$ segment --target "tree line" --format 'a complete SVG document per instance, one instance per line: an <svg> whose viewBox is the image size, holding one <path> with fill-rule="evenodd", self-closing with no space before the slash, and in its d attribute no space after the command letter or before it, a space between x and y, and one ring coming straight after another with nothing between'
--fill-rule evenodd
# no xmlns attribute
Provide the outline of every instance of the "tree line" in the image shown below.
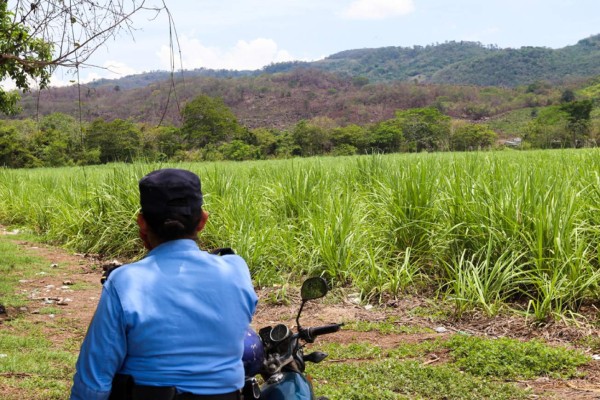
<svg viewBox="0 0 600 400"><path fill-rule="evenodd" d="M188 161L243 160L353 154L437 151L463 151L489 149L497 145L498 135L485 124L454 120L433 106L396 111L393 118L366 125L351 124L340 127L333 119L321 117L300 121L288 129L260 128L250 129L240 124L231 109L219 98L200 95L185 105L182 111L182 126L154 126L121 119L107 121L99 118L87 124L65 114L53 113L37 120L0 120L0 165L13 168L102 164L112 162L131 162L136 160L161 161ZM526 147L544 148L555 147L579 147L591 141L590 114L594 104L591 100L575 100L566 94L563 104L545 108L528 124L524 138Z"/></svg>

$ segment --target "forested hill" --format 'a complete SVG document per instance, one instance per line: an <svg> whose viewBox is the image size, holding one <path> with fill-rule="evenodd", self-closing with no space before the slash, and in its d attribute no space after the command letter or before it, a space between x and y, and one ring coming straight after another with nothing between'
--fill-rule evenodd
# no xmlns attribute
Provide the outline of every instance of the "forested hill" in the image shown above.
<svg viewBox="0 0 600 400"><path fill-rule="evenodd" d="M543 47L522 47L518 49L502 49L492 45L488 46L473 42L447 42L442 44L426 46L415 46L410 48L392 47L344 51L330 56L322 60L304 64L311 67L354 76L361 76L373 81L406 80L416 80L421 82L461 84L470 84L486 86L507 86L512 87L531 83L537 80L543 80L555 83L561 83L574 78L588 77L600 74L600 34L580 41L574 45L555 50ZM282 71L296 67L299 63L281 63L264 68L268 72Z"/></svg>
<svg viewBox="0 0 600 400"><path fill-rule="evenodd" d="M498 50L483 57L474 58L450 65L434 73L431 78L431 82L455 83L498 86L498 85L513 86L531 83L535 80L543 80L555 83L562 83L577 78L593 76L600 74L600 34L586 39L581 40L575 45L555 50L538 47L523 47L517 50L511 49Z"/></svg>
<svg viewBox="0 0 600 400"><path fill-rule="evenodd" d="M240 71L197 69L184 71L182 75L186 78L201 77L234 78L291 71L300 67L311 68L367 80L371 82L400 81L412 81L432 83L469 84L484 86L502 86L513 87L530 84L536 81L545 81L555 84L564 83L574 79L591 77L600 75L600 34L579 41L577 44L559 49L553 49L542 47L500 48L494 45L484 45L478 42L454 41L434 45L406 47L393 47L347 50L329 56L322 60L311 62L302 62L296 61L273 64L257 71ZM153 71L116 80L99 80L89 85L93 87L118 85L122 90L146 86L151 83L168 80L171 74L167 71Z"/></svg>

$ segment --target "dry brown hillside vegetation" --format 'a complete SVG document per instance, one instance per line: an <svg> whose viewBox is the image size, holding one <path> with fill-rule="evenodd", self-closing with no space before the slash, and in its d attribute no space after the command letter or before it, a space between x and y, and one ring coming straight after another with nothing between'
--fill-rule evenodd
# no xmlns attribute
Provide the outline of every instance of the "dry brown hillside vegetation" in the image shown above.
<svg viewBox="0 0 600 400"><path fill-rule="evenodd" d="M223 99L226 105L231 108L241 124L249 128L263 127L281 129L289 128L301 120L308 120L318 117L328 117L340 125L355 124L363 125L393 118L394 111L431 106L452 117L479 120L521 108L544 106L558 103L563 87L555 87L544 82L516 88L484 87L465 85L429 84L407 81L398 81L371 83L366 78L346 77L313 69L298 69L291 72L232 78L199 77L183 79L175 75L174 80L155 82L132 89L122 89L117 81L97 86L92 84L49 89L36 93L25 94L22 100L23 111L18 118L25 118L57 112L77 116L81 104L81 115L84 120L89 121L99 118L110 121L117 118L152 124L173 124L177 126L181 124L181 109L189 101L202 94Z"/></svg>

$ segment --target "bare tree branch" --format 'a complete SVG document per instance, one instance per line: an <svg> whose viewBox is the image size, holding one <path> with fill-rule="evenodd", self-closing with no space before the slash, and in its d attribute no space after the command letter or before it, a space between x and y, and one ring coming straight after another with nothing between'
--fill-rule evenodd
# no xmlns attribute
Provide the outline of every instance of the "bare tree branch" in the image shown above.
<svg viewBox="0 0 600 400"><path fill-rule="evenodd" d="M5 79L13 80L17 88L28 91L34 80L40 90L46 88L50 81L50 77L55 68L60 67L74 69L78 76L80 66L99 67L87 63L89 59L101 46L105 46L108 40L117 38L122 34L133 36L135 29L133 16L146 11L153 19L163 12L167 14L169 21L173 71L173 39L174 25L173 20L164 0L0 0L0 83ZM0 112L13 113L17 111L17 97L4 91L0 85ZM157 5L149 5L151 1L155 1Z"/></svg>
<svg viewBox="0 0 600 400"><path fill-rule="evenodd" d="M14 27L24 26L28 29L30 37L41 39L52 45L53 51L51 60L34 60L21 54L2 55L6 58L14 60L23 65L31 65L37 67L44 65L51 67L63 66L69 68L77 67L86 63L90 56L110 39L116 38L121 34L125 33L133 36L134 29L132 17L140 12L145 11L158 14L168 9L164 2L156 6L149 6L146 0L19 0L12 10Z"/></svg>

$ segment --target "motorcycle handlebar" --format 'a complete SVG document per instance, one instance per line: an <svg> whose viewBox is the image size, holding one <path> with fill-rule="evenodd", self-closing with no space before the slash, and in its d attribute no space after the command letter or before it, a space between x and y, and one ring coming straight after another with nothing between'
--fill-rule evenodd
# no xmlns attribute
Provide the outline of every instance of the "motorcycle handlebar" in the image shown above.
<svg viewBox="0 0 600 400"><path fill-rule="evenodd" d="M339 324L331 324L317 327L313 327L304 329L300 332L300 338L305 340L311 342L318 336L337 332L343 326L343 322Z"/></svg>

